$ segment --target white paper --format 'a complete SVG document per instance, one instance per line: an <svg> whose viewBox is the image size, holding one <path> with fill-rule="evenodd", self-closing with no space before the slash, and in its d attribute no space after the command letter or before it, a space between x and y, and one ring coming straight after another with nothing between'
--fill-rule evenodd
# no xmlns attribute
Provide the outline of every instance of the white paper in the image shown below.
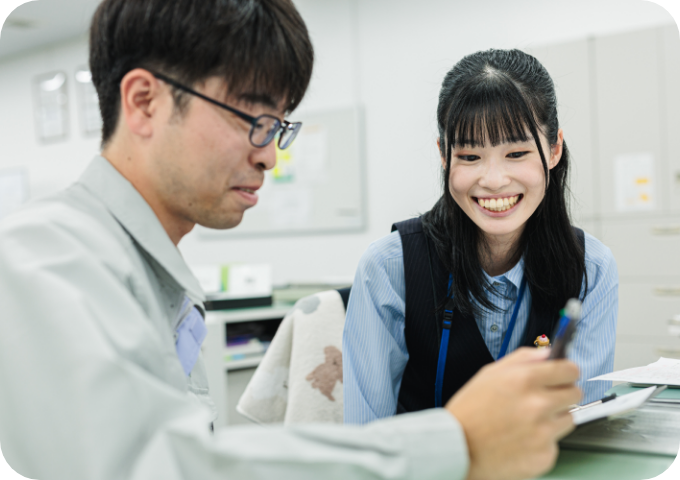
<svg viewBox="0 0 680 480"><path fill-rule="evenodd" d="M620 155L615 158L616 211L622 212L654 210L656 202L654 156L650 153L639 153L635 154Z"/></svg>
<svg viewBox="0 0 680 480"><path fill-rule="evenodd" d="M26 172L22 170L18 170L0 171L0 219L20 207L26 201L28 197Z"/></svg>
<svg viewBox="0 0 680 480"><path fill-rule="evenodd" d="M212 299L245 298L272 296L273 286L272 268L270 264L229 264L227 265L208 265L192 266L191 269L205 293ZM223 277L226 273L226 283L223 284Z"/></svg>
<svg viewBox="0 0 680 480"><path fill-rule="evenodd" d="M222 291L221 276L221 267L218 265L202 265L200 266L192 266L191 268L192 272L198 281L201 287L205 293L210 293Z"/></svg>
<svg viewBox="0 0 680 480"><path fill-rule="evenodd" d="M63 72L56 72L36 77L34 81L34 96L36 123L38 138L42 141L46 142L65 138L68 134L68 102L66 76Z"/></svg>
<svg viewBox="0 0 680 480"><path fill-rule="evenodd" d="M231 296L239 298L252 297L268 296L272 294L272 285L273 281L271 264L232 264L228 266L228 288L227 293Z"/></svg>
<svg viewBox="0 0 680 480"><path fill-rule="evenodd" d="M81 128L83 132L86 136L99 135L102 127L102 121L99 108L98 96L95 88L91 80L91 73L87 67L81 67L76 71L75 76L79 107Z"/></svg>
<svg viewBox="0 0 680 480"><path fill-rule="evenodd" d="M619 381L639 384L662 385L669 385L680 386L680 360L676 359L662 358L657 361L646 366L633 368L619 371L603 375L590 379L589 381L603 380L612 381Z"/></svg>
<svg viewBox="0 0 680 480"><path fill-rule="evenodd" d="M573 420L575 425L580 425L595 420L621 414L635 409L641 406L650 398L657 388L653 386L634 393L626 394L604 403L579 410L572 413Z"/></svg>

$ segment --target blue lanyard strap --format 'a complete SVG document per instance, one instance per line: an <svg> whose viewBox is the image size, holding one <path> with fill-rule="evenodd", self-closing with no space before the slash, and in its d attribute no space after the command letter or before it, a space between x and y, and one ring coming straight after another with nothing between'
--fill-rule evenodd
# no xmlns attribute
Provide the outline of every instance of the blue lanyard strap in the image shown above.
<svg viewBox="0 0 680 480"><path fill-rule="evenodd" d="M445 307L444 316L442 326L442 334L438 359L435 388L435 407L442 407L442 397L443 381L448 350L448 347L453 316L453 302L450 293L452 282L452 274L450 274L448 283L447 294L449 298ZM526 285L526 278L523 278L520 287L511 319L503 341L498 359L500 360L506 354L510 339L513 332L518 314L523 298Z"/></svg>
<svg viewBox="0 0 680 480"><path fill-rule="evenodd" d="M509 343L513 332L520 307L522 303L525 289L526 285L526 279L527 278L523 277L520 287L515 305L508 329L505 335L498 358L496 359L499 360L506 355Z"/></svg>
<svg viewBox="0 0 680 480"><path fill-rule="evenodd" d="M450 293L452 282L452 274L450 274L447 289L447 295L449 298L445 307L443 323L442 324L442 334L438 359L435 388L435 407L442 407L442 396L443 380L448 350L448 346L450 334L450 330L453 316L453 302Z"/></svg>

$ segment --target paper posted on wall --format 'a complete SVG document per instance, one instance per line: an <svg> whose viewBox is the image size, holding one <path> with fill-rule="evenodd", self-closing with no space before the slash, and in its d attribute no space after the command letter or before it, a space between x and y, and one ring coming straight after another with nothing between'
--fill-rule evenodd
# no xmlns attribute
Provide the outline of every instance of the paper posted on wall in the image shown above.
<svg viewBox="0 0 680 480"><path fill-rule="evenodd" d="M0 172L0 219L12 212L18 208L28 200L28 180L26 171L22 169L9 169Z"/></svg>
<svg viewBox="0 0 680 480"><path fill-rule="evenodd" d="M656 201L655 186L655 171L654 158L651 153L632 154L620 155L615 158L615 172L616 210L621 212L654 210Z"/></svg>
<svg viewBox="0 0 680 480"><path fill-rule="evenodd" d="M629 382L634 384L651 385L659 385L680 386L680 360L676 359L671 359L662 357L658 361L643 367L639 367L618 371L592 378L588 381L596 381L600 380Z"/></svg>

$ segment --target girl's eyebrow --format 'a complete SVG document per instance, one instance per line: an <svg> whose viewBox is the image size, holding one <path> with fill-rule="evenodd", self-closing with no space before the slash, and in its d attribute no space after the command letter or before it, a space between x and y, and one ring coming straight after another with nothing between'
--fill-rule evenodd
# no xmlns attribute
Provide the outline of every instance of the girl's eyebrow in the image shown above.
<svg viewBox="0 0 680 480"><path fill-rule="evenodd" d="M535 145L535 143L533 139L521 140L513 140L509 139L502 142L501 144L528 144Z"/></svg>
<svg viewBox="0 0 680 480"><path fill-rule="evenodd" d="M455 146L451 148L457 153L467 150L477 150L487 148L493 148L493 146L487 146L466 144L466 145ZM535 144L531 139L526 141L505 141L495 146L506 145L512 145L514 144L523 148L533 147L535 148Z"/></svg>
<svg viewBox="0 0 680 480"><path fill-rule="evenodd" d="M510 143L503 144L501 144L507 148L514 149L521 149L519 148L526 150L532 149L536 150L536 145L532 142L508 142Z"/></svg>

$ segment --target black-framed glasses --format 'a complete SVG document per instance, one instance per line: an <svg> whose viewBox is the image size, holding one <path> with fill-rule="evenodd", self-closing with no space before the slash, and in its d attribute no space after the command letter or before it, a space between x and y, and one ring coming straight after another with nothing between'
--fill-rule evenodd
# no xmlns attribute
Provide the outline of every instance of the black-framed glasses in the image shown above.
<svg viewBox="0 0 680 480"><path fill-rule="evenodd" d="M249 135L249 139L252 145L256 147L264 147L270 143L278 133L278 148L285 149L289 147L301 129L302 122L290 122L286 120L282 121L272 115L264 114L257 117L254 117L202 94L171 79L162 74L150 72L157 78L179 89L196 96L219 107L223 108L250 123L251 127Z"/></svg>

